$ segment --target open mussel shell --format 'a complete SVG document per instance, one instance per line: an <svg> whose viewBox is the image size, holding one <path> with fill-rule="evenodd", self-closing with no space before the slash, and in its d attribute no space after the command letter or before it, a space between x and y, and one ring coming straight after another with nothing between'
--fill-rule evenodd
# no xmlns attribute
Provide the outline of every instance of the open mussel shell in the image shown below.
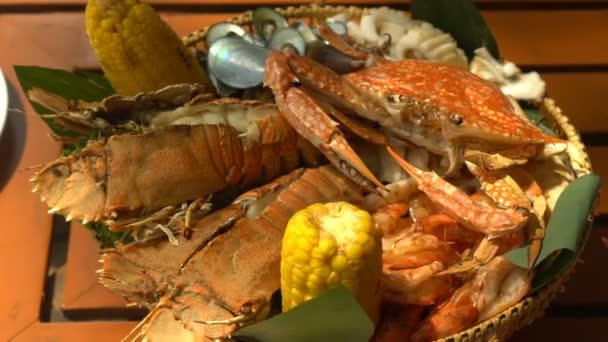
<svg viewBox="0 0 608 342"><path fill-rule="evenodd" d="M306 50L306 42L304 38L295 28L288 27L281 29L275 30L269 39L267 45L267 47L273 50L283 50L286 48L291 48L295 50L298 54L303 55Z"/></svg>
<svg viewBox="0 0 608 342"><path fill-rule="evenodd" d="M310 27L309 25L302 21L296 21L289 27L291 27L295 29L301 34L304 39L305 42L308 43L318 40L319 40L319 38L313 31Z"/></svg>
<svg viewBox="0 0 608 342"><path fill-rule="evenodd" d="M215 41L221 38L229 36L236 36L242 38L248 42L253 43L253 39L247 31L240 26L236 24L227 22L221 22L213 25L209 27L206 37L206 43L209 48Z"/></svg>
<svg viewBox="0 0 608 342"><path fill-rule="evenodd" d="M329 27L335 34L340 35L346 35L348 30L346 24L342 22L333 21L329 21L325 23L327 27ZM314 34L320 36L319 32L317 27L314 27L312 30Z"/></svg>
<svg viewBox="0 0 608 342"><path fill-rule="evenodd" d="M344 22L338 21L327 21L326 23L328 27L330 27L334 32L335 33L339 35L346 35L348 30L347 26Z"/></svg>
<svg viewBox="0 0 608 342"><path fill-rule="evenodd" d="M223 37L214 42L209 49L207 60L207 65L209 73L219 81L230 87L238 89L244 89L256 86L263 82L264 76L265 63L271 52L271 50L256 45L248 42L240 38L232 37Z"/></svg>
<svg viewBox="0 0 608 342"><path fill-rule="evenodd" d="M344 74L356 71L364 67L366 62L364 61L353 57L344 53L323 41L318 40L307 44L306 56L326 66L339 74Z"/></svg>
<svg viewBox="0 0 608 342"><path fill-rule="evenodd" d="M209 75L209 78L215 89L217 94L221 96L222 97L230 97L238 93L240 90L231 87L218 80L217 79L214 75Z"/></svg>
<svg viewBox="0 0 608 342"><path fill-rule="evenodd" d="M257 7L252 14L252 19L254 26L255 33L264 41L268 41L272 34L275 30L285 28L289 26L287 19L282 16L274 10L268 7Z"/></svg>

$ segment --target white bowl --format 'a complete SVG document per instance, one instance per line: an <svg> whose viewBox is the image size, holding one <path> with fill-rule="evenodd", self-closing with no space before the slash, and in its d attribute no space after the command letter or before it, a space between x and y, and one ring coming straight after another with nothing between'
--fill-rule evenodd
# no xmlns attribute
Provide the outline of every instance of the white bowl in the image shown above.
<svg viewBox="0 0 608 342"><path fill-rule="evenodd" d="M7 86L1 67L0 69L0 135L2 132L6 121L8 110L8 95Z"/></svg>

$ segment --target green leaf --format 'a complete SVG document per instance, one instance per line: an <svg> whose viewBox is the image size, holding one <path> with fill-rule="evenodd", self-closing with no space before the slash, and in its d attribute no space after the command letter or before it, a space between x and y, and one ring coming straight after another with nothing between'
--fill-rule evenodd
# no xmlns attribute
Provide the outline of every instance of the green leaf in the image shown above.
<svg viewBox="0 0 608 342"><path fill-rule="evenodd" d="M491 54L497 59L501 59L497 43L481 14L475 6L470 0L412 0L410 6L413 18L430 22L431 24L449 34L457 41L459 47L463 49L469 59L474 57L474 51L481 47L486 47Z"/></svg>
<svg viewBox="0 0 608 342"><path fill-rule="evenodd" d="M573 259L580 241L587 227L589 218L599 193L600 183L600 176L589 174L578 178L567 186L560 195L547 225L543 242L539 256L534 266L537 267L537 274L535 278L534 288L539 288L551 281L561 273ZM528 268L529 245L525 245L509 252L505 256L513 263L524 268ZM539 267L543 261L556 252L560 253L548 264L546 263Z"/></svg>
<svg viewBox="0 0 608 342"><path fill-rule="evenodd" d="M33 88L39 88L45 91L59 96L68 100L81 100L89 102L96 102L115 93L110 84L104 76L98 73L90 72L71 72L63 70L45 68L34 66L14 66L15 71L22 88L25 94ZM76 137L78 134L54 124L50 119L42 118L56 134L63 137ZM31 105L38 114L49 114L54 113L47 108L35 102L30 100Z"/></svg>
<svg viewBox="0 0 608 342"><path fill-rule="evenodd" d="M90 102L98 101L115 93L110 84L104 76L98 73L81 71L75 72L71 72L64 70L46 68L34 66L21 66L15 65L14 69L23 89L26 93L32 88L36 87L70 100L82 100Z"/></svg>
<svg viewBox="0 0 608 342"><path fill-rule="evenodd" d="M235 338L249 341L272 342L282 342L286 341L295 342L349 341L354 342L358 341L365 342L369 341L374 331L374 325L347 288L340 286L327 291L316 298L302 304L285 313L243 328L234 334Z"/></svg>
<svg viewBox="0 0 608 342"><path fill-rule="evenodd" d="M129 243L134 241L127 232L116 232L110 231L108 227L104 223L100 222L92 222L84 225L86 228L91 230L94 234L96 239L99 243L101 248L115 248L117 242Z"/></svg>
<svg viewBox="0 0 608 342"><path fill-rule="evenodd" d="M531 106L524 104L520 103L522 109L528 118L536 125L545 133L553 136L557 136L556 131L550 127L546 120L546 117L540 111L537 107Z"/></svg>

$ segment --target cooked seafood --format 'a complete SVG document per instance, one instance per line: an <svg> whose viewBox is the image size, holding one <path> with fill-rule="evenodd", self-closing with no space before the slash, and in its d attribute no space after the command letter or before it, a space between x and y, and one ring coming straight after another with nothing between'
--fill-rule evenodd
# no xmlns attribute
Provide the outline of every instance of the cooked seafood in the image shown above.
<svg viewBox="0 0 608 342"><path fill-rule="evenodd" d="M81 112L60 114L59 118L109 131L122 129L125 133L112 135L101 140L93 141L79 153L47 164L32 179L34 189L51 208L50 212L56 212L66 215L66 219L81 219L86 222L104 220L115 230L125 226L133 227L135 221L164 208L178 205L232 187L243 190L273 179L302 165L304 159L312 165L318 162L317 153L309 144L299 137L278 112L274 105L233 99L208 100L203 96L196 96L188 101L174 93L165 103L178 102L172 107L158 100L173 89L166 89L158 94L144 95L130 99L114 97L105 101L98 107ZM122 123L110 124L122 116ZM128 132L127 129L138 131L143 133ZM169 210L161 217L169 216Z"/></svg>
<svg viewBox="0 0 608 342"><path fill-rule="evenodd" d="M426 318L411 337L411 341L431 341L451 335L469 327L475 323L485 320L499 313L513 305L526 295L530 288L533 272L515 266L502 256L498 256L477 271L472 279L466 283L453 294L450 299L440 306Z"/></svg>
<svg viewBox="0 0 608 342"><path fill-rule="evenodd" d="M533 273L512 265L503 254L531 239L530 266L538 255L547 219L558 193L552 186L564 187L573 178L558 154L574 146L537 128L517 104L517 99L541 99L545 86L533 75L523 75L513 64L496 61L482 48L470 65L452 37L428 23L410 19L401 12L385 8L366 10L361 18L351 19L347 12L325 20L288 20L277 11L263 6L245 17L252 24L247 28L238 21L219 23L188 38L206 34L206 45L198 53L217 92L209 95L201 85L179 84L129 97L113 96L96 103L70 102L35 89L28 95L57 112L46 117L93 140L80 152L45 165L32 179L35 189L52 210L73 219L104 221L114 230L129 230L138 242L103 251L100 282L124 295L130 302L151 310L144 320L127 336L127 340L212 340L229 338L238 328L269 317L271 297L280 288L282 247L286 251L286 288L293 290L283 294L283 310L313 297L340 277L351 290L365 284L365 277L343 265L362 261L360 251L372 241L362 230L371 228L368 213L346 252L327 263L336 242L317 246L300 236L283 240L286 224L295 212L314 203L345 201L369 212L382 234L382 267L378 270L379 257L363 269L373 285L367 309L376 324L380 297L383 302L375 340L407 339L426 341L451 335L493 316L519 301L529 291ZM226 207L211 205L209 199L227 193ZM542 176L559 174L561 183L543 184ZM243 100L257 96L274 99L276 103ZM589 162L574 158L575 174ZM233 200L240 192L270 182ZM332 164L310 169L296 169L328 162ZM377 240L373 240L375 258L379 253ZM301 256L306 262L291 262Z"/></svg>
<svg viewBox="0 0 608 342"><path fill-rule="evenodd" d="M482 78L498 85L503 93L519 100L531 100L540 101L545 95L545 89L546 85L538 73L533 71L524 74L514 63L507 61L500 62L493 57L485 47L475 50L475 56L471 62L470 67L470 71Z"/></svg>
<svg viewBox="0 0 608 342"><path fill-rule="evenodd" d="M431 235L407 231L390 238L383 239L383 267L384 297L385 301L403 304L426 305L431 305L444 298L452 288L453 280L450 275L439 275L439 273L452 264L459 261L459 256L448 244Z"/></svg>
<svg viewBox="0 0 608 342"><path fill-rule="evenodd" d="M346 23L348 28L347 37L354 41L357 48L386 45L382 53L383 57L393 61L407 58L428 60L465 68L469 67L468 62L463 50L458 47L454 38L427 22L411 19L399 11L390 9L386 7L372 8L357 21L349 19Z"/></svg>
<svg viewBox="0 0 608 342"><path fill-rule="evenodd" d="M162 340L169 337L173 340L191 339L196 340L207 340L225 337L242 325L262 319L267 315L272 294L280 288L280 256L282 236L288 220L295 212L312 204L343 200L357 204L363 200L362 189L329 165L314 169L299 169L268 184L242 195L226 208L217 211L194 223L192 237L189 241L180 236L180 247L173 247L164 239L135 244L104 252L101 259L103 264L100 274L100 280L104 285L120 292L133 302L152 310L129 336L127 340Z"/></svg>

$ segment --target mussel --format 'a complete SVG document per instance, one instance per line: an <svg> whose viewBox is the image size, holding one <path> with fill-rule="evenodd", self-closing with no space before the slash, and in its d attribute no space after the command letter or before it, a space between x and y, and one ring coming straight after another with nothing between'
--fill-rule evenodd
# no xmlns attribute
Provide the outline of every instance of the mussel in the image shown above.
<svg viewBox="0 0 608 342"><path fill-rule="evenodd" d="M341 35L346 35L348 30L347 26L344 22L338 21L327 21L326 23L328 27L330 27L336 34Z"/></svg>
<svg viewBox="0 0 608 342"><path fill-rule="evenodd" d="M209 73L219 81L230 87L238 89L244 89L257 86L263 83L265 63L271 52L271 50L248 42L240 38L234 37L223 37L214 42L210 47L207 58L207 66Z"/></svg>
<svg viewBox="0 0 608 342"><path fill-rule="evenodd" d="M292 24L289 26L297 30L302 36L305 42L308 43L319 40L319 38L313 31L310 27L309 25L302 21L297 21Z"/></svg>
<svg viewBox="0 0 608 342"><path fill-rule="evenodd" d="M329 67L340 74L351 72L363 67L365 62L347 55L329 45L315 33L316 29L311 27L303 21L297 21L289 25L288 20L269 7L258 7L252 12L252 17L255 35L251 35L241 27L232 23L224 22L213 25L208 31L207 36L208 55L206 61L207 67L211 80L220 96L228 96L239 92L244 89L250 89L260 86L264 79L266 61L272 50L284 50L289 49L299 54L308 56ZM344 35L347 31L346 25L340 21L333 20L326 23L337 35Z"/></svg>
<svg viewBox="0 0 608 342"><path fill-rule="evenodd" d="M281 29L285 28L289 26L287 19L282 16L274 10L268 7L259 7L252 11L252 19L254 26L255 33L264 41L268 41L272 35L275 30Z"/></svg>
<svg viewBox="0 0 608 342"><path fill-rule="evenodd" d="M209 27L206 37L206 43L209 48L215 41L221 38L228 36L236 36L242 38L248 42L253 43L254 41L250 34L244 29L240 26L236 24L228 22L219 22Z"/></svg>
<svg viewBox="0 0 608 342"><path fill-rule="evenodd" d="M290 48L296 51L298 54L303 55L306 50L306 42L304 38L297 29L289 27L281 29L275 30L269 39L267 45L267 47L273 50L282 50L285 48Z"/></svg>

